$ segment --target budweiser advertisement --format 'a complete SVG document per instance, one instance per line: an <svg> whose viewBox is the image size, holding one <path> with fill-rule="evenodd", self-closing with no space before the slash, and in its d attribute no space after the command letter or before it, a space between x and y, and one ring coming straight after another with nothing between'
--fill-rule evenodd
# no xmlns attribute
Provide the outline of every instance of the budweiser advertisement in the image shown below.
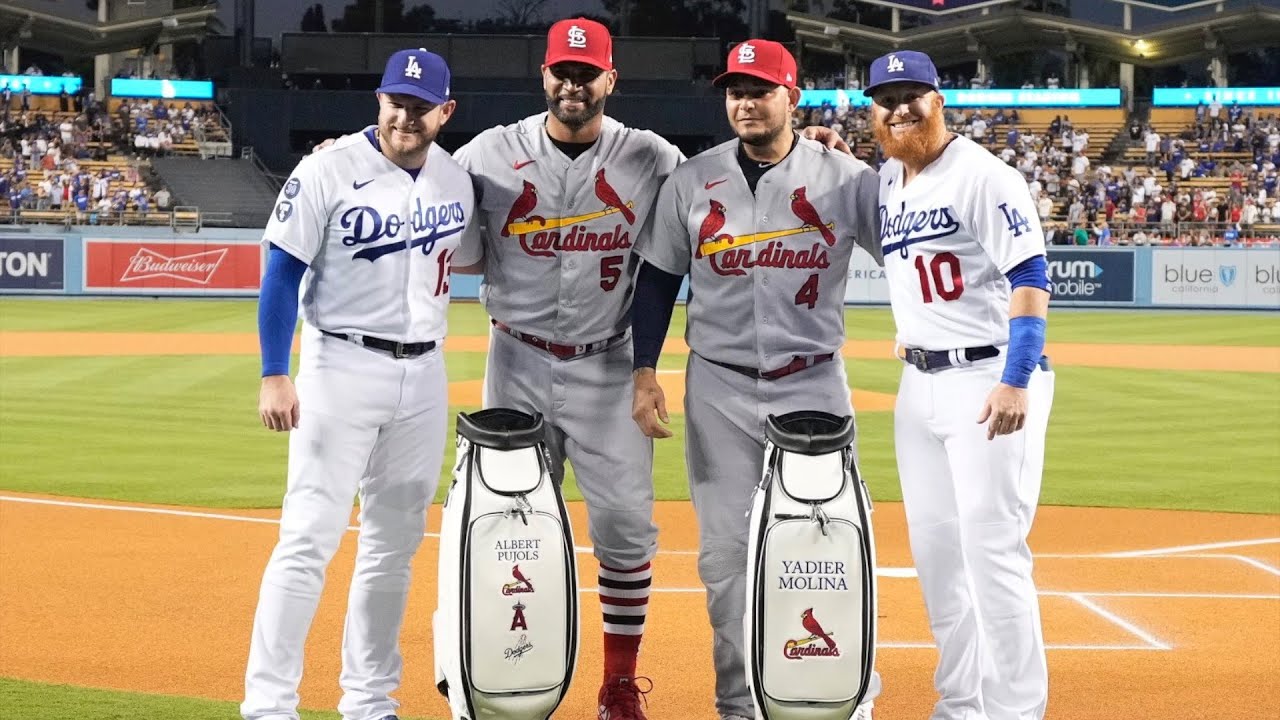
<svg viewBox="0 0 1280 720"><path fill-rule="evenodd" d="M84 243L84 292L206 295L257 294L262 272L261 247L258 243L167 241L147 242L86 239Z"/></svg>

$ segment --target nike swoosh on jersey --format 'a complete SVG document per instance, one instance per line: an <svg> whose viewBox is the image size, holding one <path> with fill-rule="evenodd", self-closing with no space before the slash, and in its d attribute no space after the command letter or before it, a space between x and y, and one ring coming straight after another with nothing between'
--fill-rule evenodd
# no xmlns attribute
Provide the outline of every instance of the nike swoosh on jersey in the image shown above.
<svg viewBox="0 0 1280 720"><path fill-rule="evenodd" d="M536 162L535 158L521 162L513 162L512 166L514 170L519 170L528 165Z"/></svg>
<svg viewBox="0 0 1280 720"><path fill-rule="evenodd" d="M718 185L727 181L727 178L709 182L704 184L704 189L709 190Z"/></svg>
<svg viewBox="0 0 1280 720"><path fill-rule="evenodd" d="M374 179L371 179L364 182L353 181L352 187L357 190L360 189L374 181Z"/></svg>

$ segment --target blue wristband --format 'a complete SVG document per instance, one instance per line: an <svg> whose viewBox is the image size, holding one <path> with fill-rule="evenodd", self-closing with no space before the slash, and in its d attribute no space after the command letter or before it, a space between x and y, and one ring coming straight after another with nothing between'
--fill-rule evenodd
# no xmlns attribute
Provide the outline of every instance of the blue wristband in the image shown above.
<svg viewBox="0 0 1280 720"><path fill-rule="evenodd" d="M1034 316L1020 316L1011 318L1009 322L1009 343L1001 382L1012 387L1026 388L1035 369L1043 354L1046 334L1046 319Z"/></svg>

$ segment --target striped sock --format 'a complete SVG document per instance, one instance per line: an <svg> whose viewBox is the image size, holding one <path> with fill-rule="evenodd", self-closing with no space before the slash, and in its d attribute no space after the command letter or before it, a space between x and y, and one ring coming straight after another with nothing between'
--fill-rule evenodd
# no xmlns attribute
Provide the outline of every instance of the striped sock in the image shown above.
<svg viewBox="0 0 1280 720"><path fill-rule="evenodd" d="M598 578L599 595L603 614L604 662L604 672L606 680L611 676L634 676L643 633L652 580L651 565L647 561L642 566L628 570L616 569L601 565Z"/></svg>

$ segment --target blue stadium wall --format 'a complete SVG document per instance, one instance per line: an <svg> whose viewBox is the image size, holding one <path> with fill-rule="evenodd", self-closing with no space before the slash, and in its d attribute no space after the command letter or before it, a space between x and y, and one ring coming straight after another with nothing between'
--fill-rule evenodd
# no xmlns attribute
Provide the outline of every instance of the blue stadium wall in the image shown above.
<svg viewBox="0 0 1280 720"><path fill-rule="evenodd" d="M377 104L372 91L303 91L247 89L228 89L221 93L224 108L232 124L236 144L253 146L256 153L270 166L283 172L296 164L301 148L295 139L302 134L318 140L358 130L376 122ZM622 83L619 90L607 102L607 114L628 125L648 129L668 138L696 137L718 142L730 138L722 95L694 95L684 96L627 94ZM440 144L451 150L458 146L449 137L468 139L486 129L546 110L541 92L509 93L456 92L457 110L447 125ZM536 91L537 80L529 81Z"/></svg>
<svg viewBox="0 0 1280 720"><path fill-rule="evenodd" d="M206 229L196 233L176 233L155 228L83 227L69 233L54 229L0 227L0 295L107 295L209 297L256 296L263 265L260 231L251 229ZM1052 248L1048 258L1056 306L1141 308L1164 307L1280 310L1280 248ZM845 300L850 305L884 305L889 298L883 271L863 252L853 254ZM455 298L473 299L478 296L478 277L456 275L450 285Z"/></svg>

